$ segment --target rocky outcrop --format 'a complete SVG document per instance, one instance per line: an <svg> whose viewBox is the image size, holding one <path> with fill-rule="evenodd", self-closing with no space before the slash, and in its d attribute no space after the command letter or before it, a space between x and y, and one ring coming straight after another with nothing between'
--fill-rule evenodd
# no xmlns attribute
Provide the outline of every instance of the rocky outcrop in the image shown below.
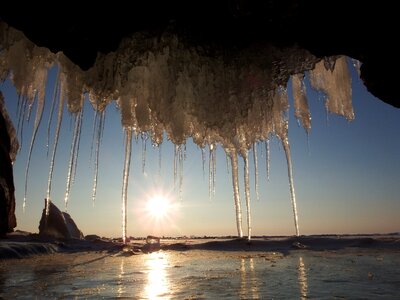
<svg viewBox="0 0 400 300"><path fill-rule="evenodd" d="M15 207L15 189L13 177L13 168L12 164L15 158L19 146L14 128L5 108L3 96L0 91L0 236L4 236L7 232L12 232L16 226Z"/></svg>
<svg viewBox="0 0 400 300"><path fill-rule="evenodd" d="M46 217L46 205L47 203L45 199L45 207L43 210L41 219L39 225L39 235L41 236L57 238L70 239L83 239L84 237L82 233L77 226L69 214L65 212L61 212L50 200L49 203L49 213Z"/></svg>

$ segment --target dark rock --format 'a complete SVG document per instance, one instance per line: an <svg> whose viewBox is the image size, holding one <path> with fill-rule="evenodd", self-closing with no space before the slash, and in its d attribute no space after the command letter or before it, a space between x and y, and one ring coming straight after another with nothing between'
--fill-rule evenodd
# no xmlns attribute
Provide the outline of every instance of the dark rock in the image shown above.
<svg viewBox="0 0 400 300"><path fill-rule="evenodd" d="M100 236L93 234L89 235L86 235L84 239L88 241L93 241L102 239L100 237Z"/></svg>
<svg viewBox="0 0 400 300"><path fill-rule="evenodd" d="M12 232L16 226L15 207L15 194L14 196L15 189L13 177L13 168L12 164L15 159L16 154L19 147L14 128L5 108L3 96L0 91L0 167L0 236L4 236L7 232Z"/></svg>
<svg viewBox="0 0 400 300"><path fill-rule="evenodd" d="M47 203L45 199L45 207L43 210L41 219L39 225L39 235L44 236L57 238L72 239L83 239L84 237L82 233L77 226L69 214L65 212L61 212L50 200L49 203L49 213L46 217L46 205Z"/></svg>

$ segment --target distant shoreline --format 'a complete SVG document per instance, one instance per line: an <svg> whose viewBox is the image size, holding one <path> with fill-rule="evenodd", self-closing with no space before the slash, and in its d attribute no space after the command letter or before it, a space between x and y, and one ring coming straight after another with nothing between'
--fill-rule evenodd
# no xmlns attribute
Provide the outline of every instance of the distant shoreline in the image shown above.
<svg viewBox="0 0 400 300"><path fill-rule="evenodd" d="M231 252L235 251L258 252L280 252L284 254L289 254L293 251L337 251L348 249L355 251L374 251L378 250L395 251L400 251L400 234L396 233L386 234L327 235L293 236L265 236L255 237L249 242L244 238L239 238L230 236L210 237L206 236L200 237L161 237L160 244L155 247L147 244L144 237L132 238L126 246L118 239L101 238L95 235L88 235L85 240L44 238L38 235L25 232L15 232L0 240L0 259L23 258L38 255L57 253L71 253L93 251L103 251L116 254L120 253L125 256L134 255L162 250L167 251L186 251L195 250Z"/></svg>

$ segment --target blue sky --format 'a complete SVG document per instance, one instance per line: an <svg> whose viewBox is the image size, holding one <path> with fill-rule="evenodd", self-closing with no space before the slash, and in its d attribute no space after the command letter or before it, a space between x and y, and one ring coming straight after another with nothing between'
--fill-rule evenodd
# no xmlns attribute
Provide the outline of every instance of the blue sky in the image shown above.
<svg viewBox="0 0 400 300"><path fill-rule="evenodd" d="M383 233L400 231L400 155L400 111L377 99L367 92L356 72L352 69L355 121L349 122L342 117L326 113L323 97L308 86L307 92L312 118L312 129L308 136L294 118L292 100L289 113L289 140L291 145L300 229L301 234L346 233ZM159 150L147 142L145 173L142 169L142 142L140 138L133 145L128 197L128 235L143 236L150 234L175 236L188 235L236 235L236 230L231 175L228 171L224 151L218 146L217 158L216 195L211 201L208 196L208 162L203 173L201 150L189 140L187 143L187 158L184 163L182 200L173 186L173 162L174 145L165 140L161 148L161 170L159 170ZM96 204L92 205L92 192L94 168L93 159L90 155L94 112L87 101L84 108L84 121L75 182L72 186L68 210L84 234L95 234L112 237L121 236L121 202L124 149L124 136L117 107L113 104L107 107L104 133L100 154L99 177ZM260 202L256 200L254 188L254 175L251 155L252 217L254 235L293 235L295 231L290 200L285 155L277 139L272 139L270 179L267 183L265 156L261 158L261 144L258 149ZM46 106L32 157L28 187L28 196L26 210L22 210L24 191L24 176L34 118L34 113L29 123L25 122L21 150L14 165L17 208L17 229L37 232L46 193L50 158L46 156L47 125L50 105ZM54 171L51 199L60 209L64 209L64 198L73 124L70 113L65 111ZM175 209L163 220L155 220L144 210L147 199L157 193L165 193L175 205ZM11 83L7 81L0 86L11 118L17 124L17 97ZM241 161L239 170L244 232L246 232L245 205L243 190L243 165ZM48 86L51 87L55 77L55 70L51 70ZM53 141L55 124L54 120L49 140ZM52 92L50 87L46 99L48 105L51 99Z"/></svg>

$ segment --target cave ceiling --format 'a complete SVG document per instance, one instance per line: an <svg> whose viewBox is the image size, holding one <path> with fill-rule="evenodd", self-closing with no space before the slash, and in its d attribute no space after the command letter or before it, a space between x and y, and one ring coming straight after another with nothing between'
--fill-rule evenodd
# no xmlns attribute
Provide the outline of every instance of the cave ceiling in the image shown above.
<svg viewBox="0 0 400 300"><path fill-rule="evenodd" d="M46 47L53 52L63 51L66 56L83 70L89 70L94 63L99 52L106 54L117 49L122 39L137 32L149 32L154 36L167 30L172 30L184 37L188 44L213 49L233 51L261 45L272 45L276 47L298 46L321 58L338 55L346 55L362 62L361 77L368 90L379 99L395 107L400 107L400 102L397 90L397 71L400 65L396 57L400 50L397 42L399 23L395 1L303 1L299 0L279 1L244 0L200 1L149 1L113 1L112 3L79 5L68 1L60 1L48 4L33 2L28 3L16 1L8 4L2 4L0 19L15 28L22 31L36 45Z"/></svg>

